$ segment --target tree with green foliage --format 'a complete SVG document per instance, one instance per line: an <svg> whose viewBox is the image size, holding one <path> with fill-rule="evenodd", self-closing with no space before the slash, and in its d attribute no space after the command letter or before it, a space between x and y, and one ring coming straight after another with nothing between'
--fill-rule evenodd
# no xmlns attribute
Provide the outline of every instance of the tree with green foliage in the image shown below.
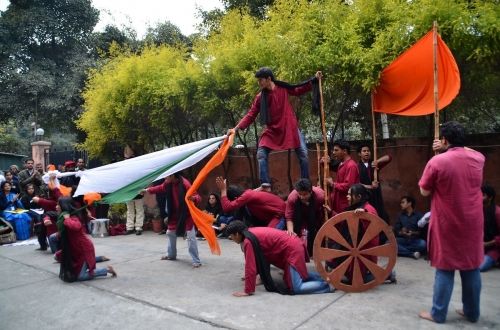
<svg viewBox="0 0 500 330"><path fill-rule="evenodd" d="M80 94L84 81L85 71L93 62L89 54L89 41L92 31L98 20L98 11L92 7L90 0L13 0L0 17L0 90L0 120L14 119L19 122L28 119L33 120L38 115L37 121L48 129L57 127L61 129L73 126L73 120L80 112L81 101Z"/></svg>

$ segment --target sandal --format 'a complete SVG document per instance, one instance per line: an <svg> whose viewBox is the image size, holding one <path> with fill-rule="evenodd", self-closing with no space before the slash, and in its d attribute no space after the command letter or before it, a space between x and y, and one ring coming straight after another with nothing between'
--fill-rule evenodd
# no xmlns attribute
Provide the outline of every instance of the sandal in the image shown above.
<svg viewBox="0 0 500 330"><path fill-rule="evenodd" d="M162 255L161 260L167 260L172 261L176 260L176 258L167 256L163 256Z"/></svg>

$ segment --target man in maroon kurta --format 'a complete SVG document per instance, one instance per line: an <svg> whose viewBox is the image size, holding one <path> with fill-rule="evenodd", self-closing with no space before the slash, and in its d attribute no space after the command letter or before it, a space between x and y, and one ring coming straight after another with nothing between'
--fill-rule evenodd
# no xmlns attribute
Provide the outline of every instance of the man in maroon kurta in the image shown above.
<svg viewBox="0 0 500 330"><path fill-rule="evenodd" d="M330 195L330 206L335 213L343 212L349 205L347 198L348 191L351 186L359 182L359 170L357 164L350 156L350 146L345 140L338 140L334 142L333 153L333 158L341 162L338 168L335 183L330 177L329 183L332 187L332 191Z"/></svg>
<svg viewBox="0 0 500 330"><path fill-rule="evenodd" d="M185 194L191 186L191 183L179 173L176 173L167 177L164 182L160 185L149 187L144 191L153 194L162 193L166 193L167 203L167 243L167 255L162 257L162 260L176 260L177 256L177 251L176 247L177 235L184 236L185 232L187 235L188 247L188 251L192 259L192 265L195 269L201 266L201 262L199 256L195 231L192 217L188 210L184 200ZM199 203L201 199L200 195L196 193L190 197L195 203ZM179 228L179 225L186 226L183 228Z"/></svg>
<svg viewBox="0 0 500 330"><path fill-rule="evenodd" d="M325 195L323 190L318 187L313 187L309 179L301 179L295 185L295 189L289 195L287 199L285 215L286 221L287 232L291 235L297 236L307 243L306 244L309 255L312 256L314 238L317 232L323 223L325 211L324 206Z"/></svg>
<svg viewBox="0 0 500 330"><path fill-rule="evenodd" d="M452 294L455 270L459 270L462 281L462 294L463 310L456 311L461 315L465 316L470 322L476 322L480 314L479 308L480 302L481 280L479 270L483 257L483 216L481 187L485 157L480 153L465 147L465 131L462 125L455 122L449 122L442 125L441 132L442 140L434 140L433 150L447 151L433 157L426 166L419 184L422 195L427 196L431 195L431 217L428 234L428 248L431 265L436 268L433 303L433 307L430 312L421 312L419 317L440 323L445 322L449 303Z"/></svg>
<svg viewBox="0 0 500 330"><path fill-rule="evenodd" d="M259 274L267 290L269 287L269 283L264 282L270 278L269 269L269 263L283 270L283 279L288 289L295 294L320 293L324 293L331 292L330 286L315 272L308 272L306 265L306 253L303 245L299 238L289 235L284 231L279 230L267 227L260 227L248 228L240 221L237 220L230 223L226 229L229 238L238 244L242 244L242 249L245 255L245 287L244 292L235 292L232 294L238 297L252 295L255 291L257 273ZM254 244L258 244L261 252L262 256L257 252ZM266 269L260 269L264 263L267 265ZM259 260L255 259L261 257L265 260Z"/></svg>
<svg viewBox="0 0 500 330"><path fill-rule="evenodd" d="M272 71L265 67L258 70L255 75L258 80L259 87L261 92L256 95L249 111L234 128L235 132L239 129L245 129L253 123L260 112L261 116L261 123L265 128L259 140L257 154L259 165L259 173L261 183L270 183L268 167L268 156L271 150L281 150L294 149L300 162L301 174L301 178L309 178L309 173L307 147L303 136L299 129L297 120L293 108L288 99L288 95L299 96L311 90L313 82L321 77L321 72L317 72L314 78L297 87L275 80Z"/></svg>
<svg viewBox="0 0 500 330"><path fill-rule="evenodd" d="M265 226L282 229L284 228L285 202L281 198L271 193L263 191L257 191L249 189L245 190L241 195L232 200L228 199L227 186L225 180L221 177L216 177L216 183L221 192L221 204L224 212L229 213L244 207L246 207L251 215L257 222L252 224L256 226Z"/></svg>

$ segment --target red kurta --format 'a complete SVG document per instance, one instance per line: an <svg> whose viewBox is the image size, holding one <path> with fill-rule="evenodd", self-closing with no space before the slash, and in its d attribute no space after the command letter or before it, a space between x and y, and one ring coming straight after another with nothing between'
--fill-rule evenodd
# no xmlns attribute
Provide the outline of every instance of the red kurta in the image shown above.
<svg viewBox="0 0 500 330"><path fill-rule="evenodd" d="M247 229L255 235L260 244L264 257L268 263L280 268L284 271L283 279L289 289L292 290L292 285L289 266L293 266L304 280L308 278L308 274L306 266L306 257L307 253L304 246L299 238L295 236L290 236L287 232L272 228L260 227L255 227ZM243 251L245 255L245 292L249 294L255 292L257 269L253 247L251 242L245 238L243 242Z"/></svg>
<svg viewBox="0 0 500 330"><path fill-rule="evenodd" d="M174 206L175 212L168 215L168 221L167 226L168 230L176 230L176 227L178 219L179 200L178 195L180 181L175 183L165 180L163 184L156 186L150 187L147 189L148 193L154 194L161 193L166 193L168 185L172 185L172 199ZM192 229L194 225L191 215L187 209L187 216L185 222L186 232ZM191 186L191 183L187 179L183 177L182 180L186 193ZM201 196L196 192L193 196L195 205L201 201Z"/></svg>
<svg viewBox="0 0 500 330"><path fill-rule="evenodd" d="M433 267L444 270L471 270L479 267L483 259L483 211L481 187L485 157L479 152L464 148L451 148L444 153L434 156L427 164L419 183L420 187L432 193L431 208L431 219L428 232L428 244L429 258Z"/></svg>
<svg viewBox="0 0 500 330"><path fill-rule="evenodd" d="M221 204L224 212L227 213L238 209L245 206L247 207L252 216L258 220L260 226L276 227L285 214L285 202L280 198L278 196L268 192L249 190L244 191L242 195L237 198L233 201L230 201L225 195L221 199Z"/></svg>
<svg viewBox="0 0 500 330"><path fill-rule="evenodd" d="M274 150L281 150L294 149L300 147L300 142L298 132L298 122L293 109L288 99L288 95L301 95L311 90L313 84L311 83L290 90L276 85L274 89L268 93L268 109L270 121L264 130L259 141L259 146L268 148ZM260 105L261 93L257 94L249 111L240 121L237 126L241 129L246 129L250 124L254 122L257 116L260 112Z"/></svg>
<svg viewBox="0 0 500 330"><path fill-rule="evenodd" d="M339 165L336 178L335 184L330 196L330 204L332 209L335 213L339 213L344 211L349 205L347 198L347 194L350 187L355 184L359 182L359 170L357 164L354 160L350 159Z"/></svg>
<svg viewBox="0 0 500 330"><path fill-rule="evenodd" d="M300 213L301 219L304 219L302 226L302 228L294 228L295 231L299 233L299 237L303 229L307 229L307 223L312 221L316 224L318 229L320 228L323 221L324 215L324 210L323 206L324 202L324 190L318 187L314 186L312 188L312 194L314 194L314 205L313 205L315 217L314 219L309 219L309 213L304 207L301 215ZM299 198L298 192L294 189L289 195L287 199L286 206L286 210L285 215L286 221L292 221L293 223L293 218L297 201Z"/></svg>
<svg viewBox="0 0 500 330"><path fill-rule="evenodd" d="M88 267L89 273L93 275L96 263L95 258L95 250L92 241L88 237L85 230L78 217L72 216L64 221L65 228L68 236L69 245L71 250L72 266L73 273L77 276L80 272L84 262L86 262Z"/></svg>

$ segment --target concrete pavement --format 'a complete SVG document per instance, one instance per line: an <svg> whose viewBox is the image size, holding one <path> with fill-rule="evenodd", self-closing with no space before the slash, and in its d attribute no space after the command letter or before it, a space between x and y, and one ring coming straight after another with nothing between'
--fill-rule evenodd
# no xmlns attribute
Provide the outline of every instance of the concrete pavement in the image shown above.
<svg viewBox="0 0 500 330"><path fill-rule="evenodd" d="M460 277L456 275L455 286L446 324L439 325L417 318L418 311L430 308L434 271L425 260L399 258L396 266L398 285L382 285L365 293L349 294L339 291L328 294L300 296L285 296L265 292L264 286L259 286L255 295L241 298L232 297L231 292L242 289L243 255L238 245L226 239L220 239L222 256L211 255L207 243L198 241L203 266L195 270L191 266L186 241L178 240L178 261L160 261L166 247L166 238L151 232L144 232L142 236L131 235L93 239L97 254L109 257L111 261L97 266L113 265L118 274L117 278L105 278L70 284L62 282L57 276L59 267L48 252L35 251L36 246L0 246L0 329L214 329L349 329L489 329L500 328L500 269L495 269L482 275L481 317L478 323L470 324L453 311L461 306ZM274 277L280 277L274 268Z"/></svg>

